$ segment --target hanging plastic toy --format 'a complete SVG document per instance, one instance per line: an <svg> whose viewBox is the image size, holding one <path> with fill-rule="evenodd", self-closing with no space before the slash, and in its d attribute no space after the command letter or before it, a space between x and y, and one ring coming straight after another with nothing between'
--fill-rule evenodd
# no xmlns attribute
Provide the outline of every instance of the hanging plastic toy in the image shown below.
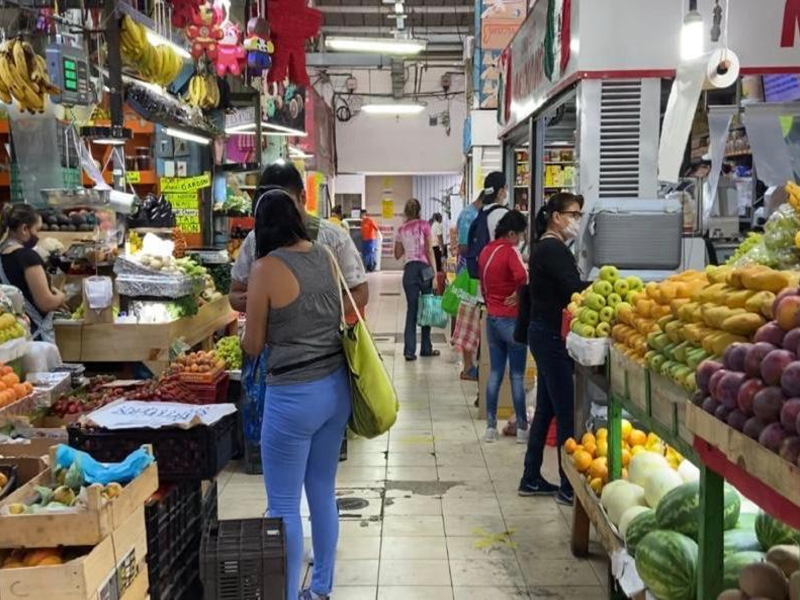
<svg viewBox="0 0 800 600"><path fill-rule="evenodd" d="M228 21L221 26L223 36L218 47L218 53L214 63L218 77L224 77L228 72L235 76L239 76L242 72L245 63L246 55L245 49L241 44L241 31L239 25L231 21Z"/></svg>
<svg viewBox="0 0 800 600"><path fill-rule="evenodd" d="M218 54L220 41L223 37L223 33L219 25L221 20L219 12L209 3L205 3L199 7L197 14L193 18L193 24L186 28L187 37L191 40L191 55L196 60L205 54L211 61L215 60Z"/></svg>
<svg viewBox="0 0 800 600"><path fill-rule="evenodd" d="M260 76L271 67L272 61L271 55L274 51L274 47L269 38L270 34L270 30L268 22L262 17L253 17L248 21L247 28L247 38L244 45L247 52L247 64L248 68L254 76Z"/></svg>

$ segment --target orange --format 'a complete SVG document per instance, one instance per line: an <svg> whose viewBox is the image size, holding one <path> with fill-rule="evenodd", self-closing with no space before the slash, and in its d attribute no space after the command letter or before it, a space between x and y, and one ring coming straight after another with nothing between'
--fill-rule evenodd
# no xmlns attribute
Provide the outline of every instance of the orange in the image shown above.
<svg viewBox="0 0 800 600"><path fill-rule="evenodd" d="M27 395L27 388L22 384L14 384L13 389L14 393L17 399L21 399Z"/></svg>
<svg viewBox="0 0 800 600"><path fill-rule="evenodd" d="M579 472L586 472L590 467L592 463L592 457L589 453L584 450L578 450L573 455L573 461L576 468Z"/></svg>
<svg viewBox="0 0 800 600"><path fill-rule="evenodd" d="M588 432L583 435L581 439L581 443L586 447L589 443L596 444L596 440L595 435L590 432Z"/></svg>
<svg viewBox="0 0 800 600"><path fill-rule="evenodd" d="M639 446L644 445L647 441L647 437L646 433L642 431L637 429L633 429L630 433L628 437L628 441L631 446Z"/></svg>
<svg viewBox="0 0 800 600"><path fill-rule="evenodd" d="M564 446L565 451L570 455L574 453L576 449L577 445L577 443L574 439L570 437L565 443Z"/></svg>
<svg viewBox="0 0 800 600"><path fill-rule="evenodd" d="M632 457L647 451L645 447L640 445L639 446L635 446L631 448L630 452Z"/></svg>
<svg viewBox="0 0 800 600"><path fill-rule="evenodd" d="M621 419L621 429L622 439L629 442L628 438L633 428L632 424L626 419Z"/></svg>
<svg viewBox="0 0 800 600"><path fill-rule="evenodd" d="M594 491L597 496L600 496L603 487L603 483L602 479L598 478L593 478L590 482L590 488Z"/></svg>
<svg viewBox="0 0 800 600"><path fill-rule="evenodd" d="M604 482L608 480L608 469L607 460L604 456L593 460L590 466L589 471L590 475L594 478L600 478Z"/></svg>
<svg viewBox="0 0 800 600"><path fill-rule="evenodd" d="M621 463L623 467L627 467L631 459L631 454L630 450L624 449L623 448L621 455Z"/></svg>
<svg viewBox="0 0 800 600"><path fill-rule="evenodd" d="M628 478L628 470L625 468L624 467L621 471L621 478L627 480Z"/></svg>
<svg viewBox="0 0 800 600"><path fill-rule="evenodd" d="M10 387L20 382L19 377L14 373L9 373L4 375L0 378L6 385Z"/></svg>
<svg viewBox="0 0 800 600"><path fill-rule="evenodd" d="M26 395L27 395L33 392L33 386L29 381L28 383L27 381L22 384L25 386L26 391Z"/></svg>
<svg viewBox="0 0 800 600"><path fill-rule="evenodd" d="M606 428L601 428L599 429L598 429L595 435L596 435L597 440L606 439L608 438L608 429Z"/></svg>
<svg viewBox="0 0 800 600"><path fill-rule="evenodd" d="M597 443L592 442L584 444L584 448L586 452L587 452L594 458L596 455L597 448L596 444Z"/></svg>
<svg viewBox="0 0 800 600"><path fill-rule="evenodd" d="M599 457L606 457L608 454L608 443L607 439L598 438L597 444L596 455Z"/></svg>

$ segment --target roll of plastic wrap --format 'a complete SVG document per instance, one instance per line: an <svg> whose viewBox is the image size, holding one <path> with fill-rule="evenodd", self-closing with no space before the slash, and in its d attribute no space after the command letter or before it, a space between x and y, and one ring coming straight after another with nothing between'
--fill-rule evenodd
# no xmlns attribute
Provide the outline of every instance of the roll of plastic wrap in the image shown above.
<svg viewBox="0 0 800 600"><path fill-rule="evenodd" d="M736 83L740 73L740 62L738 56L732 50L723 48L710 53L707 58L706 79L704 87L707 89L725 89Z"/></svg>

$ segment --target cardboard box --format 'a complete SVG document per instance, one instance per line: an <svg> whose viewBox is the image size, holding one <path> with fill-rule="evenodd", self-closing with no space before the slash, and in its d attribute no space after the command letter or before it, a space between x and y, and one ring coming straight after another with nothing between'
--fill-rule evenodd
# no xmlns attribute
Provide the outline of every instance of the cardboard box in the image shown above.
<svg viewBox="0 0 800 600"><path fill-rule="evenodd" d="M143 505L139 507L127 517L120 526L87 553L61 565L11 569L0 569L0 599L5 600L27 600L36 599L59 600L106 600L120 598L124 600L144 600L147 594L148 578L146 563L147 544Z"/></svg>

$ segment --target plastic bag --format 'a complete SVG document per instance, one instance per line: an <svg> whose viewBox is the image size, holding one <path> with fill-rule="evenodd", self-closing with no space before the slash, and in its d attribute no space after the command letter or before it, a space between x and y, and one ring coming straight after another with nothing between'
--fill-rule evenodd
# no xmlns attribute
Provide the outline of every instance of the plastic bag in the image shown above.
<svg viewBox="0 0 800 600"><path fill-rule="evenodd" d="M242 383L245 393L241 408L242 412L243 430L245 441L251 444L259 445L261 438L261 429L266 388L268 348L265 348L261 355L255 359L247 355L243 356Z"/></svg>
<svg viewBox="0 0 800 600"><path fill-rule="evenodd" d="M56 462L57 466L68 469L76 462L83 473L83 478L86 484L100 484L105 485L112 482L117 482L124 485L139 476L148 466L154 462L154 458L143 448L130 453L121 463L101 463L97 461L88 454L60 443L56 451Z"/></svg>
<svg viewBox="0 0 800 600"><path fill-rule="evenodd" d="M420 298L417 323L422 327L429 326L427 327L446 328L448 321L448 314L443 310L442 303L442 297L429 294L423 294Z"/></svg>

